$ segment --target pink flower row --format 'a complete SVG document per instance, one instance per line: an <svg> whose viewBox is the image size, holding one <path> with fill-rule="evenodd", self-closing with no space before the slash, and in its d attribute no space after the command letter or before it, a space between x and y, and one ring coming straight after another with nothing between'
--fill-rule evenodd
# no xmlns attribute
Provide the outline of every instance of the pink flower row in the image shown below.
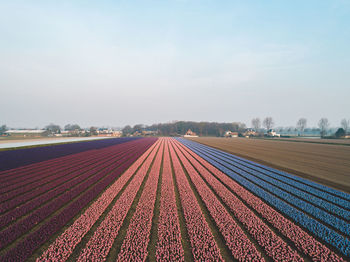
<svg viewBox="0 0 350 262"><path fill-rule="evenodd" d="M169 145L169 139L166 139L163 161L162 183L161 187L160 210L158 226L158 241L156 251L156 261L184 261L184 251L182 247L181 240L181 236L179 220L177 210L171 164L169 154L168 143Z"/></svg>
<svg viewBox="0 0 350 262"><path fill-rule="evenodd" d="M189 175L191 180L205 204L210 214L214 220L225 240L228 247L232 253L233 257L241 261L264 261L264 260L261 254L247 236L239 225L238 225L206 184L180 150L174 145L179 143L173 141L173 145L175 150ZM253 223L256 221L252 221L249 223Z"/></svg>
<svg viewBox="0 0 350 262"><path fill-rule="evenodd" d="M137 172L132 180L116 202L105 218L99 226L82 251L77 261L105 261L115 239L116 238L126 216L141 185L146 175L154 157L160 145L159 141L158 141L155 148Z"/></svg>
<svg viewBox="0 0 350 262"><path fill-rule="evenodd" d="M181 203L186 224L186 226L192 249L192 253L195 261L223 261L220 251L217 245L206 221L199 205L183 170L180 162L175 153L174 149L170 146L170 153L172 160L177 184Z"/></svg>
<svg viewBox="0 0 350 262"><path fill-rule="evenodd" d="M282 234L294 243L297 248L312 259L314 261L342 261L344 260L324 245L318 241L298 226L261 200L261 199L255 196L216 168L193 152L186 148L187 151L199 162L219 179L234 192L244 201L270 223ZM221 196L223 200L233 207L234 203L230 204L230 198L226 197L224 192L226 191L224 186L220 186L220 182L215 179L211 174L207 175L203 170L202 174L213 187L216 192ZM197 166L195 168L200 169L196 161L190 161ZM186 156L190 156L187 153Z"/></svg>
<svg viewBox="0 0 350 262"><path fill-rule="evenodd" d="M116 196L135 172L142 163L154 148L157 145L155 144L147 150L126 172L103 193L81 216L61 235L59 236L37 260L38 261L66 261L71 254L76 246L82 239Z"/></svg>
<svg viewBox="0 0 350 262"><path fill-rule="evenodd" d="M153 214L157 191L159 176L163 153L164 143L164 139L161 139L162 145L156 157L141 195L134 214L131 220L119 254L117 260L118 261L145 261L148 254L147 248L150 238Z"/></svg>

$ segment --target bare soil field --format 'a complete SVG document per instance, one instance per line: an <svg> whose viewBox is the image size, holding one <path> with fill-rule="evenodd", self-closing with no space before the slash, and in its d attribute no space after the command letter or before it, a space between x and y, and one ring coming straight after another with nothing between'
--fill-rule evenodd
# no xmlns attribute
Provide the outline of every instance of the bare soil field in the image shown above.
<svg viewBox="0 0 350 262"><path fill-rule="evenodd" d="M210 138L200 137L198 138L191 138L191 140L249 159L305 178L346 192L350 193L350 147L346 145L314 143L276 140L236 138Z"/></svg>
<svg viewBox="0 0 350 262"><path fill-rule="evenodd" d="M273 140L283 141L296 142L316 143L323 144L339 144L346 145L350 146L350 139L328 139L312 138L294 137L292 138L273 138ZM261 138L267 140L271 140L271 138Z"/></svg>

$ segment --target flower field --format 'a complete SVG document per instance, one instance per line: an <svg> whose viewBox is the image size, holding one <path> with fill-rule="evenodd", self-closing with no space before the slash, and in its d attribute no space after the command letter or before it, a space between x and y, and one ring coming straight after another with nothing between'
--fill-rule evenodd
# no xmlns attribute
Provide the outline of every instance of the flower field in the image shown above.
<svg viewBox="0 0 350 262"><path fill-rule="evenodd" d="M350 195L345 193L201 144L181 138L121 138L54 146L40 149L30 148L19 152L23 162L15 158L15 151L2 151L0 157L8 162L0 162L0 261L211 261L346 261L350 259Z"/></svg>

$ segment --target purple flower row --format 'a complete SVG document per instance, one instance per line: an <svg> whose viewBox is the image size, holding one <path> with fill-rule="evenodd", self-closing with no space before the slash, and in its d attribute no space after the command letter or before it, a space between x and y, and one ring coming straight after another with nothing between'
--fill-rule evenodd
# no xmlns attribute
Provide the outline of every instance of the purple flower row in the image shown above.
<svg viewBox="0 0 350 262"><path fill-rule="evenodd" d="M6 202L0 205L1 210L6 207L12 208L21 203L26 202L25 203L10 211L0 216L0 227L5 227L9 223L30 212L34 209L51 200L57 197L61 194L79 184L89 179L97 174L99 170L110 165L117 159L122 159L124 155L129 153L134 148L127 148L127 150L118 152L106 159L104 157L100 158L96 164L92 166L82 167L76 172L70 174L62 183L61 179L52 183L42 186L37 190L33 190L24 195L21 195L16 198ZM85 182L88 186L90 184ZM30 199L31 201L25 202ZM116 162L114 165L118 163Z"/></svg>
<svg viewBox="0 0 350 262"><path fill-rule="evenodd" d="M123 143L131 140L140 139L138 138L128 138L117 138L88 141L69 143L67 144L53 145L21 149L13 150L0 151L0 171L5 171L0 173L0 177L8 173L4 170L6 170L21 167L39 162L64 156L78 153L90 150L103 148Z"/></svg>

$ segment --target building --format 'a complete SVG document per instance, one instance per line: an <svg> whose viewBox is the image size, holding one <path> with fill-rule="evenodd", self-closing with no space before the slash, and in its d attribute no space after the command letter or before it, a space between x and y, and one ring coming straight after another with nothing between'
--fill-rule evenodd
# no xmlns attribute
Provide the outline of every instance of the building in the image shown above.
<svg viewBox="0 0 350 262"><path fill-rule="evenodd" d="M248 137L255 136L258 134L251 128L247 128L245 132L243 134L244 137Z"/></svg>
<svg viewBox="0 0 350 262"><path fill-rule="evenodd" d="M103 137L107 136L108 137L121 137L122 135L122 131L118 131L110 129L100 128L102 129L97 130L97 132L98 136Z"/></svg>
<svg viewBox="0 0 350 262"><path fill-rule="evenodd" d="M224 135L224 137L238 137L238 132L226 131Z"/></svg>
<svg viewBox="0 0 350 262"><path fill-rule="evenodd" d="M280 134L276 133L275 130L271 129L270 128L267 132L267 136L270 137L280 137Z"/></svg>
<svg viewBox="0 0 350 262"><path fill-rule="evenodd" d="M189 129L184 136L185 137L198 137L198 135L194 132Z"/></svg>
<svg viewBox="0 0 350 262"><path fill-rule="evenodd" d="M48 131L43 129L38 130L24 129L19 129L15 130L9 130L5 132L6 135L14 137L39 137L46 136L48 135Z"/></svg>
<svg viewBox="0 0 350 262"><path fill-rule="evenodd" d="M142 132L142 136L156 136L158 133L158 131L143 130Z"/></svg>

